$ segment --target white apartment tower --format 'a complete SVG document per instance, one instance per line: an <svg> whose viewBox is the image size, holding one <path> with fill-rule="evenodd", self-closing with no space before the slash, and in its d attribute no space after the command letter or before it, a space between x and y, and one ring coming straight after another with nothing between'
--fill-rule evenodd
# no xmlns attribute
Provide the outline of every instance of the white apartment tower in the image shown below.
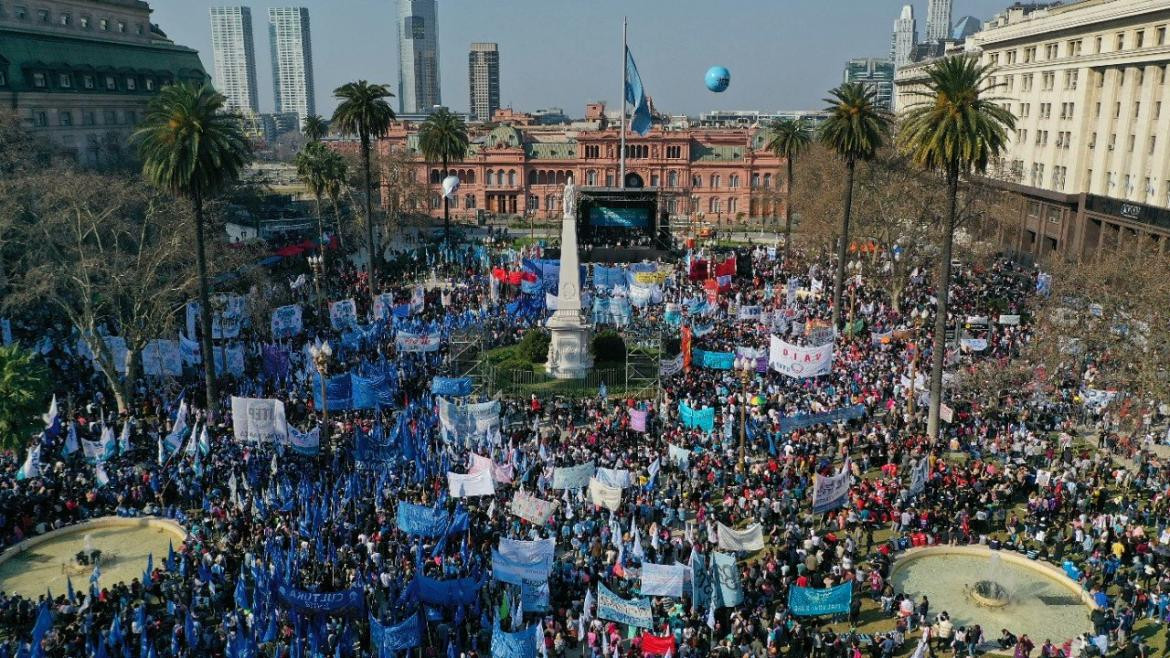
<svg viewBox="0 0 1170 658"><path fill-rule="evenodd" d="M216 89L226 97L228 110L245 113L259 113L259 108L251 11L249 7L236 6L232 7L214 7L210 8L212 49L214 62L214 82Z"/></svg>
<svg viewBox="0 0 1170 658"><path fill-rule="evenodd" d="M470 109L473 117L481 121L489 121L500 105L499 60L498 45L494 43L472 43L469 52L469 83Z"/></svg>
<svg viewBox="0 0 1170 658"><path fill-rule="evenodd" d="M275 113L295 113L302 125L307 115L316 114L313 79L313 65L311 44L309 14L307 8L299 7L269 8L269 32L271 48Z"/></svg>
<svg viewBox="0 0 1170 658"><path fill-rule="evenodd" d="M400 113L424 113L441 104L439 62L439 47L437 33L437 0L398 0L397 29L400 55L399 88Z"/></svg>
<svg viewBox="0 0 1170 658"><path fill-rule="evenodd" d="M899 18L895 21L892 41L891 56L895 66L899 68L910 63L912 54L917 43L917 30L912 5L903 5Z"/></svg>
<svg viewBox="0 0 1170 658"><path fill-rule="evenodd" d="M933 42L949 38L950 32L953 0L928 0L928 8L925 39L929 42Z"/></svg>

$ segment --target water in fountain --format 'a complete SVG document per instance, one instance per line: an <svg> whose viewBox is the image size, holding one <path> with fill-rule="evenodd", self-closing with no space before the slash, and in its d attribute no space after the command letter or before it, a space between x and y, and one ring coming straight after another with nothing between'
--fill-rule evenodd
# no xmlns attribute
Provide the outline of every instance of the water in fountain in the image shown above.
<svg viewBox="0 0 1170 658"><path fill-rule="evenodd" d="M93 544L92 537L92 533L88 533L84 535L83 544L83 550L87 555L91 554L94 549Z"/></svg>

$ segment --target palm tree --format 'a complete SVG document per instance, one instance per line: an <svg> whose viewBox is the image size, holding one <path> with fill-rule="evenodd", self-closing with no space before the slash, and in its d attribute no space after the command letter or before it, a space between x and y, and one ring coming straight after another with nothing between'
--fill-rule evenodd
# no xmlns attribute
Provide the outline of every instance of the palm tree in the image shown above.
<svg viewBox="0 0 1170 658"><path fill-rule="evenodd" d="M339 206L339 201L347 179L347 164L345 158L339 153L330 149L322 167L322 178L325 193L330 200L335 221L336 233L340 244L341 238L343 234Z"/></svg>
<svg viewBox="0 0 1170 658"><path fill-rule="evenodd" d="M876 91L862 83L846 83L830 91L830 97L823 100L830 105L825 109L829 116L819 127L819 140L844 160L846 167L842 226L838 245L837 264L832 303L832 327L837 328L839 320L849 234L849 227L856 162L871 160L882 145L889 130L890 120L888 112L876 105Z"/></svg>
<svg viewBox="0 0 1170 658"><path fill-rule="evenodd" d="M773 137L765 147L778 157L786 160L785 238L784 263L789 262L792 224L791 206L794 160L808 148L812 140L812 131L806 122L802 119L783 118L774 122L770 127Z"/></svg>
<svg viewBox="0 0 1170 658"><path fill-rule="evenodd" d="M164 87L150 103L143 121L133 135L143 161L143 176L156 185L190 201L194 212L201 327L201 350L204 372L207 413L214 418L217 401L212 343L212 327L209 283L204 238L204 202L234 181L250 158L250 148L235 117L222 111L227 100L208 84L180 83Z"/></svg>
<svg viewBox="0 0 1170 658"><path fill-rule="evenodd" d="M373 84L362 79L341 86L334 90L334 96L341 101L333 113L332 121L339 132L358 135L360 142L364 179L368 258L368 285L372 304L376 296L375 267L376 263L372 207L372 187L370 158L371 138L385 135L395 115L385 99L394 96L385 85Z"/></svg>
<svg viewBox="0 0 1170 658"><path fill-rule="evenodd" d="M0 448L16 450L24 447L29 437L44 427L40 415L47 405L46 401L52 389L50 375L39 354L35 351L22 349L18 344L0 347Z"/></svg>
<svg viewBox="0 0 1170 658"><path fill-rule="evenodd" d="M419 133L419 148L427 162L441 161L443 178L448 175L448 164L452 161L458 162L463 160L469 144L466 126L462 119L445 109L439 109L428 117L421 127ZM444 239L449 242L450 238L449 215L449 199L445 194L443 198L444 218Z"/></svg>
<svg viewBox="0 0 1170 658"><path fill-rule="evenodd" d="M306 144L297 155L295 161L298 176L314 197L315 201L320 248L324 251L324 240L323 221L321 207L321 199L326 193L327 181L326 183L328 160L332 151L319 142L313 141Z"/></svg>
<svg viewBox="0 0 1170 658"><path fill-rule="evenodd" d="M914 94L920 100L907 110L897 141L910 158L922 168L943 172L947 186L947 205L936 295L938 301L933 339L928 434L933 438L937 436L941 398L953 239L957 217L957 195L959 179L964 174L985 172L989 163L1003 152L1015 123L1012 113L999 104L1003 100L989 95L997 87L991 76L992 66L980 65L976 57L959 56L942 59L928 67L925 89Z"/></svg>
<svg viewBox="0 0 1170 658"><path fill-rule="evenodd" d="M309 142L319 142L328 132L328 125L322 116L314 114L306 116L303 123L302 133Z"/></svg>

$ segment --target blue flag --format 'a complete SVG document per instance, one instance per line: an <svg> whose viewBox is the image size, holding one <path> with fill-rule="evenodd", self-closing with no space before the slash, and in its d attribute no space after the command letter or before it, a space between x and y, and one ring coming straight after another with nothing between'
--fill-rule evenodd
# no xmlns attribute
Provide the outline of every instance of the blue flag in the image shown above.
<svg viewBox="0 0 1170 658"><path fill-rule="evenodd" d="M630 130L644 136L649 131L651 124L651 117L648 104L640 76L629 48L626 47L625 101L633 106L633 113L629 126Z"/></svg>

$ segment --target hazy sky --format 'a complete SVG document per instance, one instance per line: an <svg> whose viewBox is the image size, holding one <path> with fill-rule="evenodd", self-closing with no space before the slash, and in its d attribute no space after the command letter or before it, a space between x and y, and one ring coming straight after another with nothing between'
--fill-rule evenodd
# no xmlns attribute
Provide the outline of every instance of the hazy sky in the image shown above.
<svg viewBox="0 0 1170 658"><path fill-rule="evenodd" d="M467 53L471 41L498 41L500 49L502 105L526 111L559 106L572 116L582 116L585 102L598 99L617 102L621 86L621 16L629 16L629 42L647 91L661 112L694 114L715 109L819 109L826 90L840 83L844 61L853 57L888 57L893 23L905 0L438 0L442 103L458 111L469 108ZM332 90L348 80L365 79L397 87L397 51L394 31L395 0L301 0L310 10L318 113L328 115L333 108ZM208 8L227 3L202 0L151 0L155 22L178 43L198 49L206 70L212 71ZM296 4L270 0L243 0L252 10L261 111L273 109L266 7ZM1008 0L956 0L952 20L971 14L983 20L1012 3ZM720 95L706 91L702 76L711 65L727 66L733 78L729 89ZM926 0L913 0L920 36L925 29Z"/></svg>

